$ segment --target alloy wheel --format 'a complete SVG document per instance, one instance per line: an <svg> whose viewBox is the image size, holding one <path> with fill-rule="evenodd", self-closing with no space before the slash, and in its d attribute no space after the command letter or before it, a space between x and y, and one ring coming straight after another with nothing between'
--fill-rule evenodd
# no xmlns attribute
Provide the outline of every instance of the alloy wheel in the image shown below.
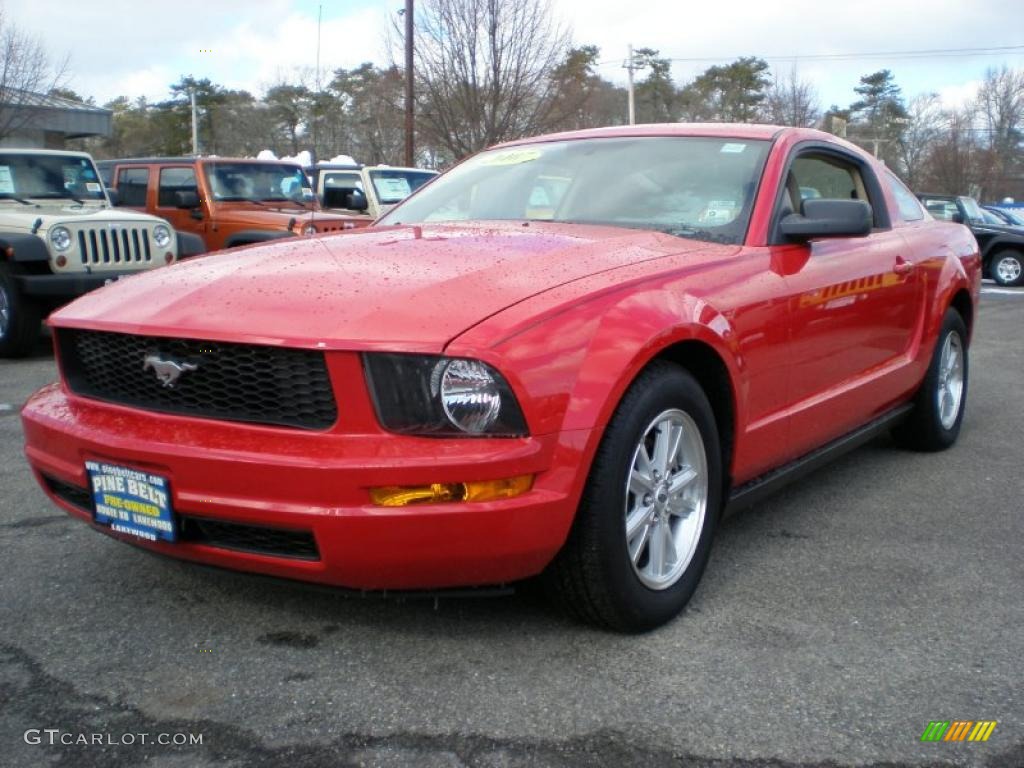
<svg viewBox="0 0 1024 768"><path fill-rule="evenodd" d="M666 590L678 581L693 558L704 525L708 496L708 471L703 439L694 420L682 410L670 409L659 414L646 428L634 451L627 482L624 526L627 552L636 575L646 587L656 590Z"/></svg>

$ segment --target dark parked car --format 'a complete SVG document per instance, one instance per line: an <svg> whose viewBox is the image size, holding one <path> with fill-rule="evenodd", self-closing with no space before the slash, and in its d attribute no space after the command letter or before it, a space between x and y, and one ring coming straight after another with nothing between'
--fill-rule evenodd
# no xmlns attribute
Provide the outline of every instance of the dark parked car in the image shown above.
<svg viewBox="0 0 1024 768"><path fill-rule="evenodd" d="M1018 210L1012 210L996 206L983 206L984 211L998 218L1004 224L1011 227L1024 230L1024 211Z"/></svg>
<svg viewBox="0 0 1024 768"><path fill-rule="evenodd" d="M920 194L919 197L933 218L966 224L977 239L982 256L984 273L1002 286L1019 286L1024 284L1024 232L1007 224L999 225L986 221L985 212L974 198L966 196Z"/></svg>

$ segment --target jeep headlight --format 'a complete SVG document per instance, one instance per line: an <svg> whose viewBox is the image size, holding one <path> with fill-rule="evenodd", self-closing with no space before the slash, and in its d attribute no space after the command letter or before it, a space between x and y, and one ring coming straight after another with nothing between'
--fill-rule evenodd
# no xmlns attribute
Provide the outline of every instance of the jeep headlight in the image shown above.
<svg viewBox="0 0 1024 768"><path fill-rule="evenodd" d="M315 224L311 223L308 223L303 226L302 231L302 235L313 235L317 234L317 230Z"/></svg>
<svg viewBox="0 0 1024 768"><path fill-rule="evenodd" d="M59 252L67 251L72 246L72 239L70 231L65 227L59 226L50 230L49 236L50 242L54 249Z"/></svg>
<svg viewBox="0 0 1024 768"><path fill-rule="evenodd" d="M385 429L399 433L445 436L522 436L528 433L521 409L507 382L502 375L486 363L475 360L427 355L367 353L363 358L368 381L380 422Z"/></svg>
<svg viewBox="0 0 1024 768"><path fill-rule="evenodd" d="M169 228L164 225L156 225L153 230L153 238L156 245L160 248L167 248L171 241L171 233Z"/></svg>

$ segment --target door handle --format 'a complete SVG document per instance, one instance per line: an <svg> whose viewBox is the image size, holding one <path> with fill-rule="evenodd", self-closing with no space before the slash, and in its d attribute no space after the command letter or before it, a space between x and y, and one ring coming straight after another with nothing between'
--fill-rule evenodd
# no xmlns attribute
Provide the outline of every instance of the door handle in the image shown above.
<svg viewBox="0 0 1024 768"><path fill-rule="evenodd" d="M914 267L914 263L909 261L904 260L901 256L897 256L893 269L894 272L899 275L906 275L913 271Z"/></svg>

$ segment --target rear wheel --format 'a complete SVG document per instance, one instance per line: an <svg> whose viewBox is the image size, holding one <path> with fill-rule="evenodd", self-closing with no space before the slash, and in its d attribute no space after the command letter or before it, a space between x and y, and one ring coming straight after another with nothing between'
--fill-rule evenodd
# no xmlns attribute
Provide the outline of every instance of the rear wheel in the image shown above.
<svg viewBox="0 0 1024 768"><path fill-rule="evenodd" d="M676 365L658 361L647 368L630 387L611 420L594 461L572 531L548 576L560 601L578 618L621 631L646 631L670 620L682 610L695 590L707 561L721 501L722 475L718 433L709 401L694 378Z"/></svg>
<svg viewBox="0 0 1024 768"><path fill-rule="evenodd" d="M966 327L959 313L953 308L947 310L929 368L914 401L914 408L907 420L892 431L896 440L906 447L923 451L935 451L947 449L955 442L960 432L966 401L969 369Z"/></svg>
<svg viewBox="0 0 1024 768"><path fill-rule="evenodd" d="M1017 286L1024 285L1024 257L1020 252L1012 250L1005 250L997 253L992 257L989 270L992 277L1000 286Z"/></svg>
<svg viewBox="0 0 1024 768"><path fill-rule="evenodd" d="M19 291L10 266L6 264L0 264L0 357L23 357L31 352L38 338L41 324L41 313L38 305L25 297Z"/></svg>

